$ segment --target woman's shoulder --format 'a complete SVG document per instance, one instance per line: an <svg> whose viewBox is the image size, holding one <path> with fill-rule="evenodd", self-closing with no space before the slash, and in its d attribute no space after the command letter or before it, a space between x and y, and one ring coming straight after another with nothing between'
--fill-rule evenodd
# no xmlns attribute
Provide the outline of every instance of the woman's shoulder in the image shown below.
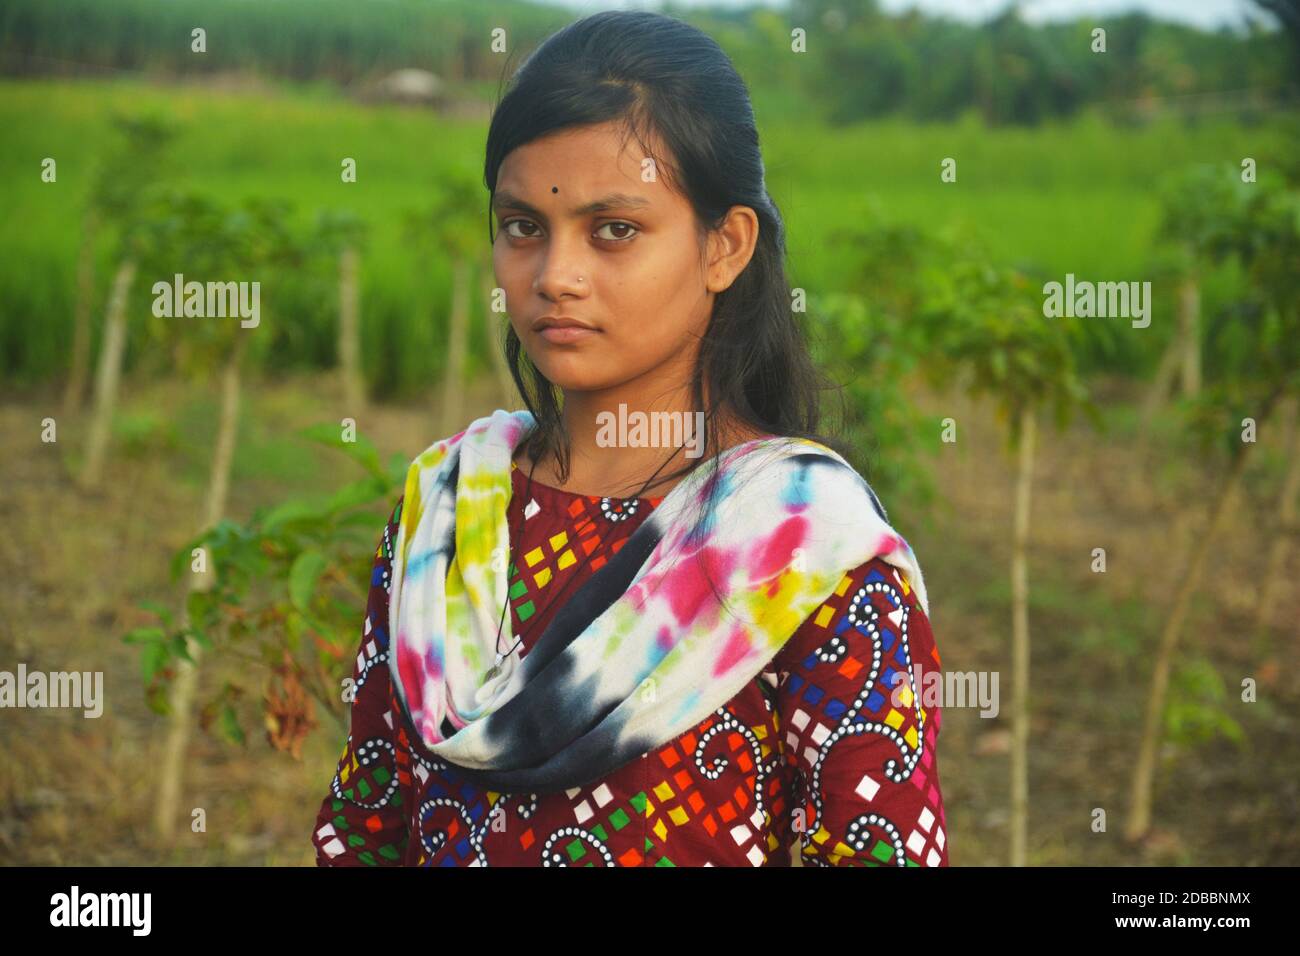
<svg viewBox="0 0 1300 956"><path fill-rule="evenodd" d="M883 631L906 637L919 645L933 643L928 618L918 599L917 592L905 572L878 555L845 572L830 595L812 611L777 656L782 669L789 669L789 664L803 660L831 639L850 628L874 638Z"/></svg>

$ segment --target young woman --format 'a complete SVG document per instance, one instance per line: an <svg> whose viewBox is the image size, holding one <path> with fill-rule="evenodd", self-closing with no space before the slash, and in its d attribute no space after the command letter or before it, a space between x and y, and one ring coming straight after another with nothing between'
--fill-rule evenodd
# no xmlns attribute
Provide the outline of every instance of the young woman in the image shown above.
<svg viewBox="0 0 1300 956"><path fill-rule="evenodd" d="M791 307L781 219L768 194L748 90L716 43L693 27L658 13L620 12L589 15L551 37L523 64L492 117L484 175L495 219L494 266L510 319L505 351L528 411L495 411L417 457L378 548L356 670L351 731L313 835L320 865L788 866L796 856L806 865L947 865L948 851L935 751L941 713L910 690L939 666L920 569L907 542L888 525L883 507L831 439L817 435L819 382Z"/></svg>

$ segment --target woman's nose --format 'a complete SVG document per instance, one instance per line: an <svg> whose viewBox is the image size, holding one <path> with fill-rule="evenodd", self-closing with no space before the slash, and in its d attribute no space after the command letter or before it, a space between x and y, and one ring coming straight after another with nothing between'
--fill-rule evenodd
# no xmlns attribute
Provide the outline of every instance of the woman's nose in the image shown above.
<svg viewBox="0 0 1300 956"><path fill-rule="evenodd" d="M533 290L550 299L557 299L566 294L581 297L588 293L590 284L588 273L584 268L580 257L569 254L553 245L534 278Z"/></svg>

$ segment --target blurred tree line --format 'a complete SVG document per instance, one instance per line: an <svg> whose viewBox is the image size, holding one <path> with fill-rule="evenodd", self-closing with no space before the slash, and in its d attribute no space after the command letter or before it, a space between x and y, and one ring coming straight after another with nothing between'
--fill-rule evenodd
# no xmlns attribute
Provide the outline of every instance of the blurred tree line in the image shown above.
<svg viewBox="0 0 1300 956"><path fill-rule="evenodd" d="M1261 94L1282 98L1294 97L1293 52L1284 33L1261 26L1272 17L1254 19L1248 30L1208 32L1134 13L1035 25L1026 22L1014 1L985 23L973 25L911 11L896 16L882 12L876 0L791 0L790 24L806 24L810 35L819 24L825 33L808 42L823 46L826 54L815 58L818 75L809 79L809 92L826 98L826 120L842 123L891 113L922 120L948 120L972 109L993 124L1035 124L1054 117L1069 117L1092 103L1127 113L1149 112L1159 99L1236 93L1238 106L1262 105ZM1104 29L1104 48L1100 48L1093 30Z"/></svg>
<svg viewBox="0 0 1300 956"><path fill-rule="evenodd" d="M745 8L729 12L665 6L664 11L695 23L720 41L755 88L797 90L801 113L812 103L831 124L890 114L936 121L974 110L992 124L1034 124L1097 104L1140 115L1171 99L1181 109L1209 97L1215 107L1263 107L1294 98L1300 79L1288 0L1262 0L1245 29L1208 32L1135 13L1037 25L1026 23L1014 1L987 23L969 24L917 12L887 15L874 0L791 0L788 10ZM348 85L402 67L426 68L451 83L493 91L503 78L503 61L488 45L494 29L503 28L512 60L576 16L563 8L506 0L466 0L359 2L355 0L284 0L259 4L241 0L57 0L8 0L0 8L0 72L20 74L112 69L188 75L244 69L297 81L325 79ZM199 25L208 32L208 54L198 57L190 51L190 32ZM806 54L789 56L794 28L806 31ZM1098 50L1093 30L1106 30L1104 53Z"/></svg>

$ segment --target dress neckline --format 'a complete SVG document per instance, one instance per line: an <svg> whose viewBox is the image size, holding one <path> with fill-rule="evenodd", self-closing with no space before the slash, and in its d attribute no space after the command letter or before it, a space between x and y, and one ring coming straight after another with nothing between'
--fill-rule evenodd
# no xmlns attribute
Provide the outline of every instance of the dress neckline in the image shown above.
<svg viewBox="0 0 1300 956"><path fill-rule="evenodd" d="M590 495L563 490L531 478L531 495L541 507L551 506L567 512L575 501L584 500L594 503L602 501L619 501L644 505L654 508L662 502L667 495L619 499L610 496ZM520 491L527 487L530 480L528 476L512 458L511 463L512 486L517 478ZM764 435L740 443L728 451L730 452L742 447L757 446L780 437L775 435Z"/></svg>
<svg viewBox="0 0 1300 956"><path fill-rule="evenodd" d="M593 503L605 500L631 502L653 507L662 502L665 496L653 496L622 499L610 496L590 495L560 489L540 481L534 477L531 481L530 495L543 507L549 504L565 511L574 501L585 500ZM529 476L512 460L511 465L512 480L516 481L520 493L529 485Z"/></svg>

